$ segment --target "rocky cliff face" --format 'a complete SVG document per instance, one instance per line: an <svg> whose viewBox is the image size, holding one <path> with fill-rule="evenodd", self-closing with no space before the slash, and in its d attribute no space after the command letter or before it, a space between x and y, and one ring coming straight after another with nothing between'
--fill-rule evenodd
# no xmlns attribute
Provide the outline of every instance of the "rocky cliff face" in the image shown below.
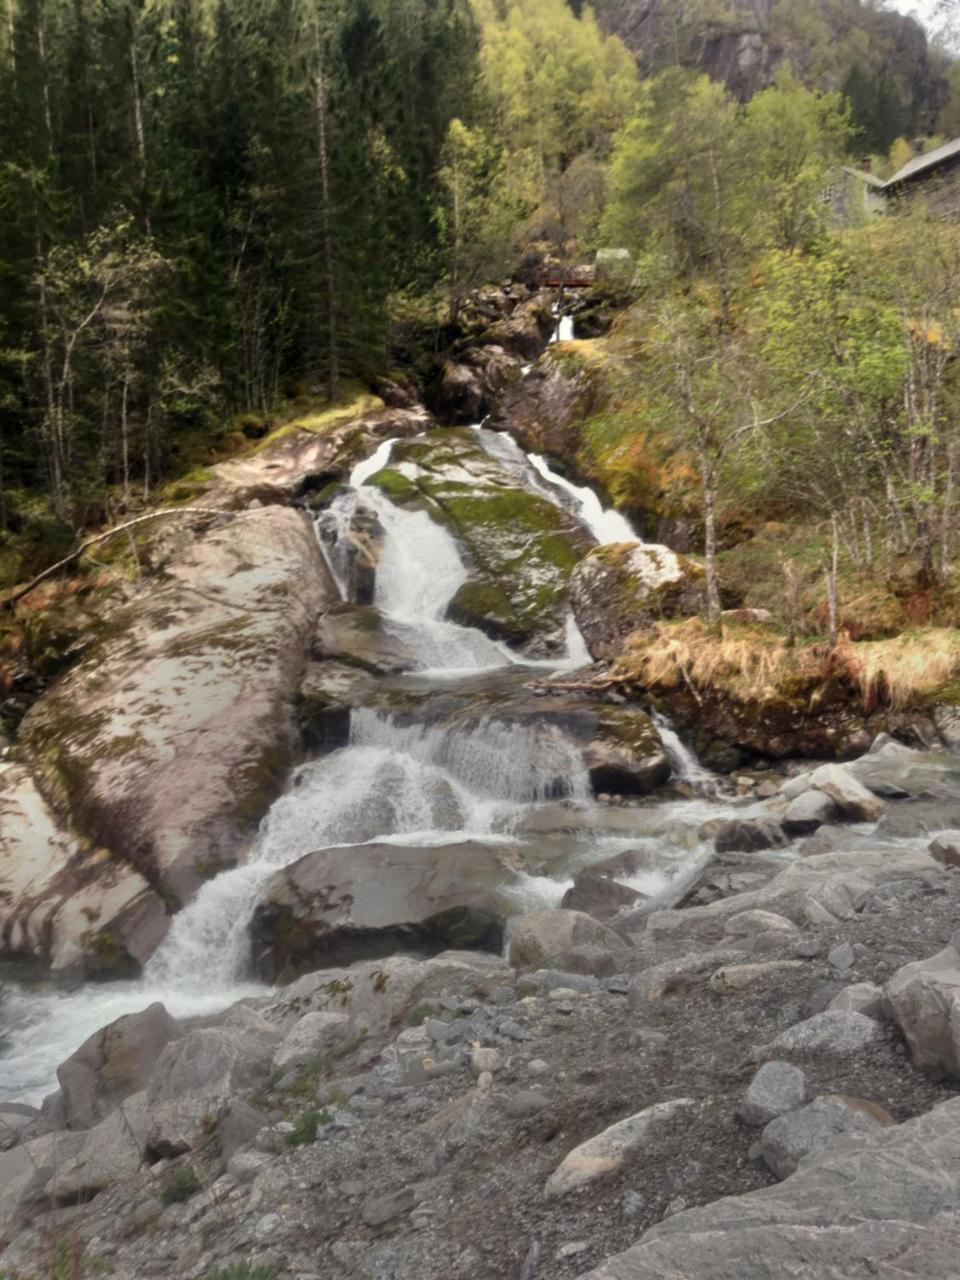
<svg viewBox="0 0 960 1280"><path fill-rule="evenodd" d="M775 4L773 0L732 0L705 17L693 0L598 0L595 9L606 30L621 37L638 58L644 70L651 71L678 56L726 84L743 100L770 84L778 68L786 62L802 79L823 88L838 89L855 57L890 73L900 82L910 107L921 114L936 105L938 80L931 64L926 34L915 20L897 13L878 13L856 3L811 7L812 36L801 39L789 12L792 6ZM853 30L859 39L850 45L851 56L838 55L836 66L827 71L813 59L813 34L836 53L840 41L846 42Z"/></svg>

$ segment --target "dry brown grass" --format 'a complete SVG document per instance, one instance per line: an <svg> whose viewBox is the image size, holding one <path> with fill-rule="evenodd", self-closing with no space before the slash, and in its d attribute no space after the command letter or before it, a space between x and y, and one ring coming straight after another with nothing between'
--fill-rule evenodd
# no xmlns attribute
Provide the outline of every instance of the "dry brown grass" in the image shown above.
<svg viewBox="0 0 960 1280"><path fill-rule="evenodd" d="M890 639L856 642L844 635L832 651L823 643L793 644L774 628L726 622L718 629L709 628L699 617L678 622L664 622L647 631L636 632L612 672L617 678L643 687L667 690L685 686L698 691L715 690L744 702L816 694L817 687L839 679L853 687L866 710L882 705L899 707L922 704L954 681L960 671L960 632L946 628L917 629Z"/></svg>
<svg viewBox="0 0 960 1280"><path fill-rule="evenodd" d="M889 639L853 643L843 637L832 656L843 664L850 678L859 690L865 706L889 705L895 707L914 705L930 698L953 681L960 667L960 632L946 628L927 628L910 631Z"/></svg>

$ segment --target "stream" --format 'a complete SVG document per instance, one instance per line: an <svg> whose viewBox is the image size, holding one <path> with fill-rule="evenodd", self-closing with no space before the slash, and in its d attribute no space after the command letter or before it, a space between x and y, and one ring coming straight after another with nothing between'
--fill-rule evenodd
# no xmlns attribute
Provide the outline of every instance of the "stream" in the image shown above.
<svg viewBox="0 0 960 1280"><path fill-rule="evenodd" d="M248 924L262 887L273 873L309 852L376 841L421 847L476 841L522 847L524 869L503 889L517 912L558 906L576 871L620 852L642 849L647 870L623 881L646 894L671 901L671 894L711 853L699 833L707 819L745 814L744 802L716 795L715 778L700 767L664 720L657 723L677 780L688 782L688 796L666 790L626 806L596 802L579 751L561 732L479 716L458 729L457 722L415 723L366 706L351 713L348 746L302 764L265 817L248 860L208 882L179 914L139 980L88 985L72 992L11 982L2 991L0 1053L0 1099L37 1103L56 1086L56 1067L94 1031L118 1017L160 1000L178 1018L209 1014L268 989L250 979ZM318 524L318 535L346 600L351 598L347 533L358 504L375 511L383 533L374 600L386 627L417 655L419 670L391 681L428 701L436 695L471 702L584 665L590 658L571 615L567 629L567 655L559 660L532 663L476 630L447 621L445 609L468 575L453 537L425 512L398 508L369 481L388 461L395 442L387 441L358 467ZM485 450L521 462L530 485L552 502L571 511L602 543L636 538L624 517L605 509L595 494L558 476L540 456L525 457L512 438L476 427Z"/></svg>

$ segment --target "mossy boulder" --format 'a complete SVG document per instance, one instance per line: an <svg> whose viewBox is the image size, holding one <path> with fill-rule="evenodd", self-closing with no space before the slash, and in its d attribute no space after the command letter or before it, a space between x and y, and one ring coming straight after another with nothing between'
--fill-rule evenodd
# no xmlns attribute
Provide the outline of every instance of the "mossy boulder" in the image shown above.
<svg viewBox="0 0 960 1280"><path fill-rule="evenodd" d="M628 637L660 620L694 615L702 609L705 573L701 566L663 546L632 543L615 543L596 548L578 566L571 581L571 599L576 619L592 656L600 661L614 659L620 654Z"/></svg>
<svg viewBox="0 0 960 1280"><path fill-rule="evenodd" d="M596 540L571 512L541 496L530 483L536 478L526 461L507 444L491 448L477 432L446 429L395 445L390 467L371 479L399 505L418 504L448 528L458 543L469 577L451 603L449 615L453 620L480 628L493 638L505 640L530 655L546 655L562 651L569 607L569 583L572 572Z"/></svg>

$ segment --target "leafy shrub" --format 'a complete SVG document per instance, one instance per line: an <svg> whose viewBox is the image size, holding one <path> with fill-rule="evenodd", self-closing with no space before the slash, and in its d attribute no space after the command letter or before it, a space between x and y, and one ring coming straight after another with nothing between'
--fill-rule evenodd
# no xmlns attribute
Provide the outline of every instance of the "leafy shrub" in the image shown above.
<svg viewBox="0 0 960 1280"><path fill-rule="evenodd" d="M165 1175L161 1181L160 1192L160 1200L165 1206L186 1201L200 1189L201 1185L195 1170L191 1167L182 1167Z"/></svg>

